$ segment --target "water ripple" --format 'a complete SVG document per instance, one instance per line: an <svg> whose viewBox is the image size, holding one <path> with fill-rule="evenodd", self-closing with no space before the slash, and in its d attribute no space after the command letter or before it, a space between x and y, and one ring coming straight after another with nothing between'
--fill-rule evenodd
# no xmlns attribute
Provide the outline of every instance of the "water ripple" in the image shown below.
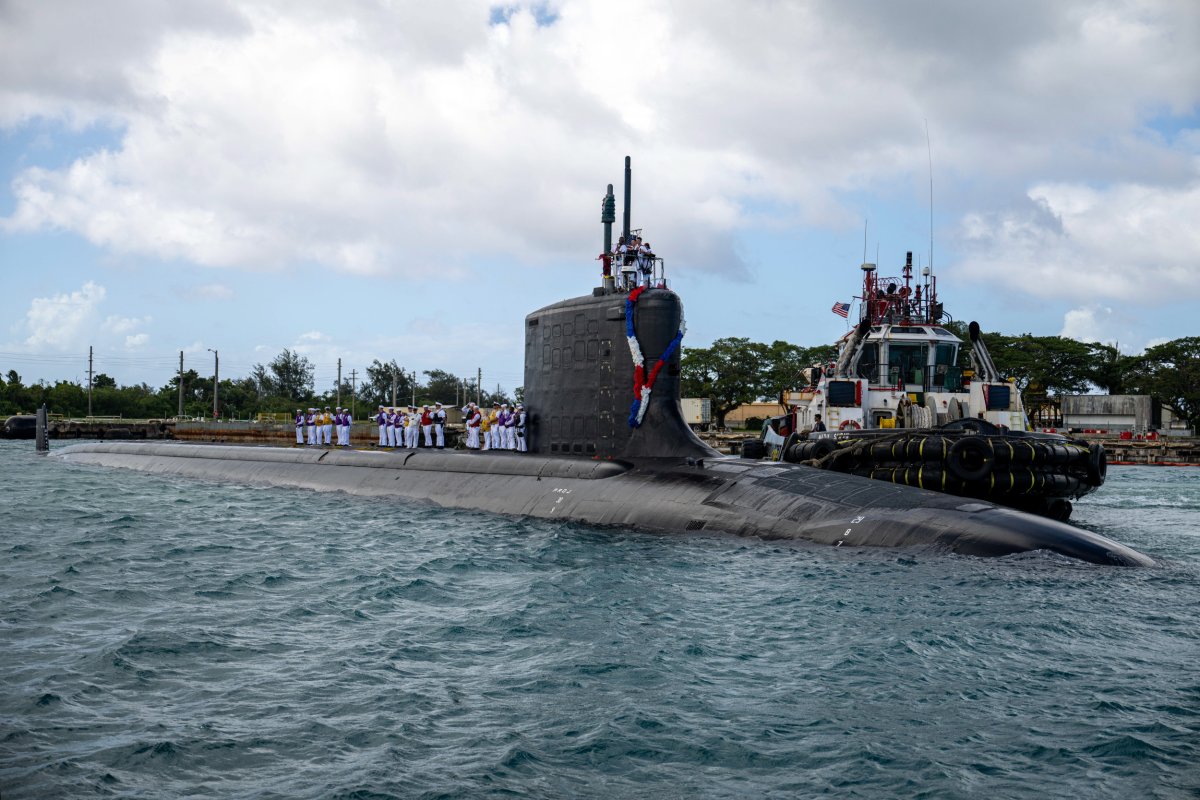
<svg viewBox="0 0 1200 800"><path fill-rule="evenodd" d="M1200 471L1115 467L1100 495L1078 504L1078 523L1154 555L1162 566L1141 571L1099 567L1041 553L987 560L909 551L845 550L697 535L658 536L299 491L236 487L68 465L34 456L26 443L0 443L9 524L0 554L0 794L8 799L91 795L141 797L729 797L1193 797L1200 791L1200 685L1191 679L1200 638Z"/></svg>

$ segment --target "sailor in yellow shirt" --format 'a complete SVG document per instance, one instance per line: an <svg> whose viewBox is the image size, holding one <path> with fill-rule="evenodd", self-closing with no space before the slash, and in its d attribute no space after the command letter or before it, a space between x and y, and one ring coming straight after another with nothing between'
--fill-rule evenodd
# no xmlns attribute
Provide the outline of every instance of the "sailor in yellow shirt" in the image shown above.
<svg viewBox="0 0 1200 800"><path fill-rule="evenodd" d="M502 430L499 420L501 408L501 404L497 402L493 404L493 409L488 413L489 429L488 436L490 448L498 450L503 449Z"/></svg>
<svg viewBox="0 0 1200 800"><path fill-rule="evenodd" d="M321 429L322 443L325 445L330 445L332 441L332 429L333 417L330 411L330 407L326 406L321 416Z"/></svg>
<svg viewBox="0 0 1200 800"><path fill-rule="evenodd" d="M496 412L484 413L481 408L480 432L481 430L481 450L485 451L490 449L492 441L491 430L493 424L496 418Z"/></svg>

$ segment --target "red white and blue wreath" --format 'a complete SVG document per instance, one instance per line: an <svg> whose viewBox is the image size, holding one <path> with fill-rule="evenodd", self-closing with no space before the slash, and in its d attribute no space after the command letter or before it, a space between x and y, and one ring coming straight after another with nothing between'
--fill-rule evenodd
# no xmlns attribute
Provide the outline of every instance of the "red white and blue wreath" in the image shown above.
<svg viewBox="0 0 1200 800"><path fill-rule="evenodd" d="M634 305L647 287L636 287L629 295L626 301L626 332L634 367L634 397L628 421L630 427L637 428L641 425L648 407L652 390L661 369L679 347L687 326L682 318L678 331L647 375L645 369L645 360L636 336L634 325Z"/></svg>

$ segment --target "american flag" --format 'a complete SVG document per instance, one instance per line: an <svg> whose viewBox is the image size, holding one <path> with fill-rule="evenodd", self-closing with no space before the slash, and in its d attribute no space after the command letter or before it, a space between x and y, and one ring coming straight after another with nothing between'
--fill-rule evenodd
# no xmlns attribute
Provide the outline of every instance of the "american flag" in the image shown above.
<svg viewBox="0 0 1200 800"><path fill-rule="evenodd" d="M832 307L832 312L844 318L848 318L848 314L851 307L849 303L835 302Z"/></svg>

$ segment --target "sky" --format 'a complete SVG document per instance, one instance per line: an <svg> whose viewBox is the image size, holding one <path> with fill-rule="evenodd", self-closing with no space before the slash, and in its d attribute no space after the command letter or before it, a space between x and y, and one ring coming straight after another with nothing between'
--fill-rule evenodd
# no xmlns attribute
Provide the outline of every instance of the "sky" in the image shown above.
<svg viewBox="0 0 1200 800"><path fill-rule="evenodd" d="M1116 343L1125 352L1200 332L1200 4L1193 0L827 3L774 0L549 0L535 4L404 0L0 0L0 375L14 368L25 381L86 380L90 346L96 370L127 384L167 385L179 364L210 376L218 350L222 377L241 377L289 347L313 362L318 391L377 359L417 371L442 369L510 390L522 383L524 314L598 285L601 199L611 182L620 200L624 156L633 163L633 227L643 229L687 309L686 348L730 336L811 346L834 341L849 325L829 309L859 291L864 251L885 276L897 274L907 251L934 270L948 312L992 330Z"/></svg>

